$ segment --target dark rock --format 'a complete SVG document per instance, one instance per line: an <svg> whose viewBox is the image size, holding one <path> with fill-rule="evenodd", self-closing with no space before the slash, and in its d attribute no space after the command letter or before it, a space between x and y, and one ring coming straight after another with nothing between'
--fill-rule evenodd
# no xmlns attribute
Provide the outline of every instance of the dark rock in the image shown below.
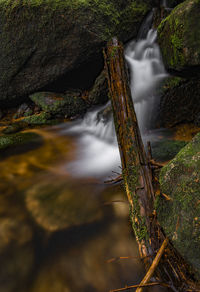
<svg viewBox="0 0 200 292"><path fill-rule="evenodd" d="M156 161L164 162L170 160L175 157L178 152L188 143L184 141L165 140L162 141L154 142L151 144L152 148L152 153L153 159L158 160Z"/></svg>
<svg viewBox="0 0 200 292"><path fill-rule="evenodd" d="M175 7L176 6L185 1L186 0L167 0L167 6L171 8Z"/></svg>
<svg viewBox="0 0 200 292"><path fill-rule="evenodd" d="M107 101L108 101L108 85L106 77L106 75L105 71L101 71L103 72L98 76L92 89L89 93L88 99L89 103L94 104L94 105L104 103Z"/></svg>
<svg viewBox="0 0 200 292"><path fill-rule="evenodd" d="M33 114L33 110L25 103L24 103L22 104L21 104L13 118L15 119L25 116L29 116Z"/></svg>
<svg viewBox="0 0 200 292"><path fill-rule="evenodd" d="M3 113L0 109L0 121L3 117Z"/></svg>
<svg viewBox="0 0 200 292"><path fill-rule="evenodd" d="M199 96L200 88L200 81L197 79L191 79L189 80L178 77L169 77L165 82L162 88L161 97L160 107L159 112L159 116L158 121L159 119L160 126L168 127L172 127L178 124L188 122L196 122L200 113L200 100Z"/></svg>
<svg viewBox="0 0 200 292"><path fill-rule="evenodd" d="M169 196L172 200L167 200L163 197L159 196L156 201L156 206L158 219L164 231L180 254L195 268L199 278L200 276L200 206L199 202L200 196L200 138L200 133L195 136L192 142L187 144L177 155L174 159L161 170L160 179L161 191Z"/></svg>
<svg viewBox="0 0 200 292"><path fill-rule="evenodd" d="M158 28L158 40L166 67L170 70L174 70L183 73L188 76L195 75L196 73L200 74L200 33L199 35L200 27L200 4L199 0L187 0L181 4L176 7L168 17L163 20Z"/></svg>
<svg viewBox="0 0 200 292"><path fill-rule="evenodd" d="M37 0L14 1L12 6L8 0L4 0L0 2L0 25L1 29L0 40L0 76L1 104L8 105L29 94L38 91L65 74L91 61L102 57L102 49L105 44L111 37L116 36L122 41L126 41L136 36L141 23L144 17L151 7L148 1L140 0L141 1L103 0L92 1L88 0L82 1L60 0L56 1L46 0L37 1Z"/></svg>
<svg viewBox="0 0 200 292"><path fill-rule="evenodd" d="M86 112L87 106L86 102L81 98L81 94L80 91L69 91L64 94L60 94L48 92L40 92L30 95L30 99L45 112L50 114L53 116L65 117L67 118L72 117L78 114L82 114Z"/></svg>
<svg viewBox="0 0 200 292"><path fill-rule="evenodd" d="M98 113L97 117L98 121L103 120L103 121L106 125L113 117L112 107L110 103L105 107L105 108L98 112Z"/></svg>

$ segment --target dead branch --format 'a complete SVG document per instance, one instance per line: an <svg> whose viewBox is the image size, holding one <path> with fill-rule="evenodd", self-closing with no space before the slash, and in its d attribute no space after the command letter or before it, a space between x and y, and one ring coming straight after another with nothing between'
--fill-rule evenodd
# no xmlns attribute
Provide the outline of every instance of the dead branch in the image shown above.
<svg viewBox="0 0 200 292"><path fill-rule="evenodd" d="M136 290L136 292L141 292L143 291L142 286L144 284L148 283L151 278L153 275L159 263L161 258L168 243L168 239L166 238L162 244L162 245L159 250L151 266L145 276L141 282L141 287L138 287Z"/></svg>
<svg viewBox="0 0 200 292"><path fill-rule="evenodd" d="M139 285L135 285L127 286L126 287L112 290L108 291L111 292L115 292L128 290L133 288L144 287L160 286L161 286L165 287L170 288L170 285L166 284L167 283L157 282L151 282L149 283L143 284L142 287L139 283Z"/></svg>

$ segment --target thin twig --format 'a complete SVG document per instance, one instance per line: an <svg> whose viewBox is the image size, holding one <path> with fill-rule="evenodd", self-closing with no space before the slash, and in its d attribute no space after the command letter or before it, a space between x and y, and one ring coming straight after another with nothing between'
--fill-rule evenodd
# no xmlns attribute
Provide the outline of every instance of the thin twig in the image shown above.
<svg viewBox="0 0 200 292"><path fill-rule="evenodd" d="M125 256L127 257L123 256L125 257L121 256L123 257L118 257L112 258L106 261L108 263L112 263L119 260L130 259L140 260L142 259L138 256L139 257L134 256L136 257L132 256Z"/></svg>
<svg viewBox="0 0 200 292"><path fill-rule="evenodd" d="M147 283L140 285L142 284L127 286L126 287L112 290L108 291L111 292L115 292L128 290L133 288L144 287L158 286L162 286L165 287L170 288L170 285L166 284L167 283L155 282L149 282L151 283Z"/></svg>
<svg viewBox="0 0 200 292"><path fill-rule="evenodd" d="M156 166L159 168L162 168L164 165L165 164L157 162L154 160L152 158L149 162L151 165Z"/></svg>
<svg viewBox="0 0 200 292"><path fill-rule="evenodd" d="M151 265L151 266L145 276L141 282L141 286L136 289L136 292L142 292L143 289L141 288L143 284L145 284L150 281L151 277L153 276L154 272L158 265L163 254L166 247L168 243L168 239L167 238L163 241L162 245L159 250Z"/></svg>
<svg viewBox="0 0 200 292"><path fill-rule="evenodd" d="M103 206L104 205L110 205L114 203L124 203L129 205L129 202L128 201L120 200L115 200L108 202L104 202Z"/></svg>
<svg viewBox="0 0 200 292"><path fill-rule="evenodd" d="M120 175L114 179L109 180L105 181L103 182L107 184L109 183L113 183L114 184L123 180L122 175Z"/></svg>
<svg viewBox="0 0 200 292"><path fill-rule="evenodd" d="M172 198L166 194L165 193L161 193L162 196L165 197L166 200L168 201L172 201Z"/></svg>

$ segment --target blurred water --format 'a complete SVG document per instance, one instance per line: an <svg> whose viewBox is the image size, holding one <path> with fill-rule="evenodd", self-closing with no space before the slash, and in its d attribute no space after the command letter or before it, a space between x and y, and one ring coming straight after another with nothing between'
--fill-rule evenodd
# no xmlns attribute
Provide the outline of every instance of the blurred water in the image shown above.
<svg viewBox="0 0 200 292"><path fill-rule="evenodd" d="M159 47L156 43L157 34L156 30L150 29L147 34L145 38L141 34L141 39L137 41L130 42L126 48L125 53L125 57L128 63L130 71L130 83L132 96L140 130L143 137L147 131L147 130L151 129L152 123L152 117L156 108L156 106L159 102L159 97L156 93L156 90L161 82L167 75L162 61L160 52Z"/></svg>
<svg viewBox="0 0 200 292"><path fill-rule="evenodd" d="M153 13L151 11L142 25L138 35L138 40L131 41L126 47L125 52L125 56L130 72L130 81L131 91L138 122L142 137L145 147L147 141L155 141L159 136L163 136L163 130L152 130L152 121L155 114L157 104L159 103L159 98L157 90L162 80L167 76L162 60L159 48L156 42L157 34L156 30L150 29L152 22ZM92 176L105 178L113 172L121 172L121 165L119 152L115 132L114 125L110 102L106 105L89 111L83 119L70 124L61 126L60 131L62 135L73 135L77 136L78 142L77 156L76 160L63 166L65 169L75 176Z"/></svg>

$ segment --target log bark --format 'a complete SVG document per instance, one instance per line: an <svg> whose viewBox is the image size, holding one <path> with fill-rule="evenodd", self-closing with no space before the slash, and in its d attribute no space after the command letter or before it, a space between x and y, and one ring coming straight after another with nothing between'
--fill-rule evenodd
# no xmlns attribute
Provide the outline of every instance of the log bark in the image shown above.
<svg viewBox="0 0 200 292"><path fill-rule="evenodd" d="M156 219L154 208L155 195L152 183L152 175L150 167L151 163L148 160L145 152L140 133L130 91L128 73L124 57L123 45L114 37L108 44L104 52L105 65L106 69L110 96L112 104L114 119L120 154L121 158L123 179L131 210L131 219L137 242L138 242L140 255L144 261L147 271L151 265L154 257L164 241L166 239ZM195 284L188 275L188 266L175 250L171 244L169 243L165 251L164 258L159 265L154 276L161 280L170 284L171 288L175 291L186 291L190 288L197 289Z"/></svg>
<svg viewBox="0 0 200 292"><path fill-rule="evenodd" d="M117 39L113 39L111 43L107 45L107 50L104 54L109 87L113 110L117 136L123 171L123 177L127 195L131 208L132 219L133 227L139 247L140 254L142 258L148 258L145 262L149 268L149 257L153 256L152 244L149 235L153 232L150 219L152 215L154 197L154 193L151 180L151 174L148 165L148 161L144 149L131 96L130 88L128 82L128 77L124 59L124 53L122 45L118 43Z"/></svg>

